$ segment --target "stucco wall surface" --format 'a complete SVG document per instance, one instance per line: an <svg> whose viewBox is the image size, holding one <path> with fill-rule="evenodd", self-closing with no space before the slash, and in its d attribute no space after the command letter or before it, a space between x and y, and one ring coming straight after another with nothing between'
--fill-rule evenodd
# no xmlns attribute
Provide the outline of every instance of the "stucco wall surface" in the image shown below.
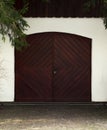
<svg viewBox="0 0 107 130"><path fill-rule="evenodd" d="M3 42L1 36L0 39L0 102L10 102L14 101L14 47L11 47L10 43L9 42L8 37L5 42L5 43Z"/></svg>

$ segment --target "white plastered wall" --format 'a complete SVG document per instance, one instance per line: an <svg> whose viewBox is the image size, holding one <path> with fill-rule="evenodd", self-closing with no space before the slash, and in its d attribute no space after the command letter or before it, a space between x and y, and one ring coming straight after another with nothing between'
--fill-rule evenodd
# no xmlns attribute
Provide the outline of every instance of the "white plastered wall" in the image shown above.
<svg viewBox="0 0 107 130"><path fill-rule="evenodd" d="M14 47L11 47L11 43L10 45L8 38L6 38L5 44L2 40L1 35L0 37L0 102L10 102L14 101Z"/></svg>
<svg viewBox="0 0 107 130"><path fill-rule="evenodd" d="M98 18L99 19L93 18L26 18L27 21L30 26L26 32L26 34L30 34L42 32L55 32L53 31L60 32L64 32L73 34L77 34L83 36L88 37L92 39L92 81L91 86L92 94L91 92L92 97L92 101L107 101L107 58L107 30L105 30L102 19ZM14 67L13 62L14 64L14 57L13 59L14 54L13 52L13 48L9 47L10 49L9 51L7 48L7 53L5 49L6 49L8 45L5 45L4 47L2 59L4 56L4 58L7 62L5 62L5 66L8 66L8 63L9 61L10 67L11 68L7 67L7 70L12 70L7 73L10 75L10 79L4 80L0 88L2 90L0 93L0 101L14 101L14 89L15 87L13 86L14 82ZM7 58L11 59L8 61L6 59L6 55L11 55ZM11 84L9 80L11 79ZM9 82L10 84L10 85L8 84Z"/></svg>

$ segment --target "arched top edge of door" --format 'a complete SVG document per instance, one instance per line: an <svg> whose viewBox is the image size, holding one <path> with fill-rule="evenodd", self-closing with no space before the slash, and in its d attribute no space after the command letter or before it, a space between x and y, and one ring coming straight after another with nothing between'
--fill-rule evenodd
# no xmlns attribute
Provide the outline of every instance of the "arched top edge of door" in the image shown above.
<svg viewBox="0 0 107 130"><path fill-rule="evenodd" d="M58 35L71 36L79 37L92 41L92 38L91 38L77 34L70 33L64 32L50 31L52 32L41 32L29 34L26 36L29 37L40 35L49 35L47 34L52 35Z"/></svg>

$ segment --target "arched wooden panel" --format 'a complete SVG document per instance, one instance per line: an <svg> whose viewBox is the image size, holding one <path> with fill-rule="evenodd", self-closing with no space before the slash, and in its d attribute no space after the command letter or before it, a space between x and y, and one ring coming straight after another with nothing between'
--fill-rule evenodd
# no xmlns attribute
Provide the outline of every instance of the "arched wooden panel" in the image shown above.
<svg viewBox="0 0 107 130"><path fill-rule="evenodd" d="M27 36L27 40L29 44L29 47L20 52L16 51L16 61L15 59L16 67L16 89L15 100L18 101L22 102L22 101L26 102L45 101L51 101L52 90L51 86L52 76L52 56L53 42L49 35L46 34L42 35L44 34L34 35Z"/></svg>
<svg viewBox="0 0 107 130"><path fill-rule="evenodd" d="M91 40L87 38L75 35L62 34L56 35L58 34L55 34L54 51L54 65L55 69L54 82L54 101L72 101L79 102L86 101L91 101Z"/></svg>
<svg viewBox="0 0 107 130"><path fill-rule="evenodd" d="M29 44L29 47L20 52L16 52L16 82L15 101L26 102L71 102L75 101L80 102L87 101L91 101L91 39L76 35L64 33L52 32L48 32L44 33L34 34L27 36L27 40Z"/></svg>

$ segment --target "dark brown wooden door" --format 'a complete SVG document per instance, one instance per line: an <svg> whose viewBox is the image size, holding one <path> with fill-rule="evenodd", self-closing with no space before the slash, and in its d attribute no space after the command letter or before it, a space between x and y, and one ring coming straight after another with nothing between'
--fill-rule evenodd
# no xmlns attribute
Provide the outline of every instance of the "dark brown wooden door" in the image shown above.
<svg viewBox="0 0 107 130"><path fill-rule="evenodd" d="M28 101L26 102L46 101L51 101L52 93L52 63L53 59L52 56L53 42L51 38L50 37L50 33L49 35L45 34L41 34L37 35L31 35L27 37L27 40L29 44L29 47L20 52L18 52L16 51L16 73L16 91L15 96L16 101L24 102Z"/></svg>
<svg viewBox="0 0 107 130"><path fill-rule="evenodd" d="M30 46L22 51L23 52L17 52L16 50L16 82L15 101L26 102L73 102L75 101L80 102L87 101L91 101L91 39L75 35L63 33L50 32L52 33L45 33L35 34L27 36L27 40Z"/></svg>
<svg viewBox="0 0 107 130"><path fill-rule="evenodd" d="M54 101L76 101L74 102L90 101L91 99L91 76L91 40L86 38L81 37L76 35L60 34L59 35L55 34L54 51L54 66L55 70L54 75L54 80L53 84L54 90Z"/></svg>

